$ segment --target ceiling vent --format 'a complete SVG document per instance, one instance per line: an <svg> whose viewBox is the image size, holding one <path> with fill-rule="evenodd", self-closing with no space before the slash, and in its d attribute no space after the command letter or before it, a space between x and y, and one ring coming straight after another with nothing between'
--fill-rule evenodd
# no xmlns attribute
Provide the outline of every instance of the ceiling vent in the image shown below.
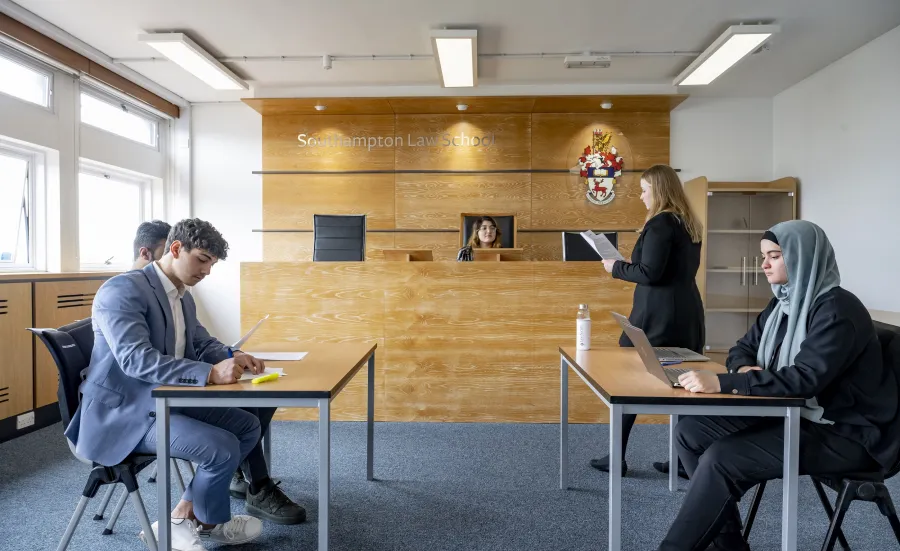
<svg viewBox="0 0 900 551"><path fill-rule="evenodd" d="M611 64L611 56L579 55L577 56L566 56L564 62L566 68L574 69L579 68L609 68Z"/></svg>

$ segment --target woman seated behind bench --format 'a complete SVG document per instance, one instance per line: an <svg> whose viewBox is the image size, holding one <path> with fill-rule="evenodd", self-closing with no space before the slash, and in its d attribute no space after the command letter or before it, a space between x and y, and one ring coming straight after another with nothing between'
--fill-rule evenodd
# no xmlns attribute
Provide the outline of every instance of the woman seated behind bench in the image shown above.
<svg viewBox="0 0 900 551"><path fill-rule="evenodd" d="M474 248L502 248L502 234L494 219L489 216L482 216L475 220L472 227L472 234L467 244L458 251L457 261L470 261L474 260Z"/></svg>

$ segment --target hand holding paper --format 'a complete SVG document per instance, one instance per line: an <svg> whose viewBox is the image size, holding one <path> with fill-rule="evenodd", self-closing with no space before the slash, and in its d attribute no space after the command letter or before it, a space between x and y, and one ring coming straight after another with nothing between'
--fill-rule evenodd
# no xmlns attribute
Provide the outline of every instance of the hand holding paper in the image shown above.
<svg viewBox="0 0 900 551"><path fill-rule="evenodd" d="M590 230L588 230L581 233L582 236L588 243L598 254L603 260L618 260L625 261L625 259L606 237L604 234L596 234Z"/></svg>

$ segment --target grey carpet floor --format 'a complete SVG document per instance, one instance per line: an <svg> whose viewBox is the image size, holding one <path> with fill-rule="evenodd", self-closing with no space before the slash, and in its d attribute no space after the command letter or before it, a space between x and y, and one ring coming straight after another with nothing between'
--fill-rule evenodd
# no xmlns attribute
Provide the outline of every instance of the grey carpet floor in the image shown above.
<svg viewBox="0 0 900 551"><path fill-rule="evenodd" d="M374 483L365 481L365 424L335 422L332 434L331 550L594 550L607 548L607 477L588 467L588 460L603 453L608 438L606 425L570 425L571 491L558 490L558 425L509 424L376 423ZM71 457L58 425L0 444L0 550L55 550L86 480L86 467ZM637 425L628 452L629 474L623 481L623 549L647 551L655 549L676 514L685 493L669 493L666 476L653 470L651 463L666 456L667 426ZM263 535L252 543L232 550L315 550L317 539L317 425L310 422L275 422L273 452L274 475L288 494L307 508L308 522L298 526L265 525ZM73 551L120 551L145 549L136 537L140 526L130 504L126 507L113 535L101 536L104 523L93 521L93 503L68 547ZM880 551L899 548L886 520L871 503L854 503L843 525L854 550ZM828 526L809 479L803 477L799 490L799 550L818 550ZM754 551L780 549L781 487L777 481L770 483L753 531L751 544ZM152 521L156 516L156 485L144 484L142 493ZM890 483L894 497L900 502L900 480ZM234 513L242 512L242 501L231 500Z"/></svg>

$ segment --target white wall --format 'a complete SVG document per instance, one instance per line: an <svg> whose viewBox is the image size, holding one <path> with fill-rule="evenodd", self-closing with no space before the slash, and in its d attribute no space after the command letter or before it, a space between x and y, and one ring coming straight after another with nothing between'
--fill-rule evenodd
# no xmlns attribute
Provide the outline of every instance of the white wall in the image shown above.
<svg viewBox="0 0 900 551"><path fill-rule="evenodd" d="M843 286L858 296L870 309L900 312L900 244L896 241L900 231L900 171L896 160L900 157L900 66L900 31L898 27L778 95L774 101L774 166L776 174L797 176L800 180L800 217L818 223L827 233L834 246L841 271Z"/></svg>
<svg viewBox="0 0 900 551"><path fill-rule="evenodd" d="M229 244L228 260L218 262L208 277L192 291L197 300L200 318L212 335L227 343L235 342L240 336L240 262L262 260L262 234L250 231L262 227L262 177L252 175L251 171L261 169L262 157L262 120L260 115L245 104L201 104L192 106L191 152L193 216L208 221L221 232Z"/></svg>
<svg viewBox="0 0 900 551"><path fill-rule="evenodd" d="M768 181L773 179L772 160L772 98L689 98L671 112L671 166L681 169L680 176L683 182L699 176L703 176L712 181Z"/></svg>

